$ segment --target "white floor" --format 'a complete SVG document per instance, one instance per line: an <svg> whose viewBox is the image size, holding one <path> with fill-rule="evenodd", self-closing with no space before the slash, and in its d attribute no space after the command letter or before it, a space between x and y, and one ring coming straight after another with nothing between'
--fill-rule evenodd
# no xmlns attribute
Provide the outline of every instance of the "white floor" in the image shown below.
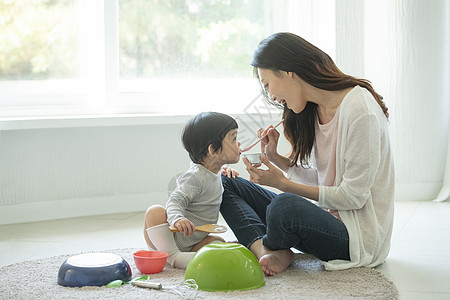
<svg viewBox="0 0 450 300"><path fill-rule="evenodd" d="M400 293L400 299L450 299L450 202L443 203L421 202L396 202L395 225L391 251L386 263L377 269L394 282ZM0 266L6 265L22 261L68 253L72 254L84 251L93 251L117 248L146 248L142 233L143 221L143 212L87 217L32 223L0 226ZM230 240L234 237L231 232L226 232L225 240Z"/></svg>

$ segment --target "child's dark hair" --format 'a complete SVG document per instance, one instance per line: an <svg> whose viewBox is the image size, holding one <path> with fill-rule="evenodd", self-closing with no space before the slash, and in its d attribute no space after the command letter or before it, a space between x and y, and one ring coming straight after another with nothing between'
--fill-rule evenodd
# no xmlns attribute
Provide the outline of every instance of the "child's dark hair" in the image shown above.
<svg viewBox="0 0 450 300"><path fill-rule="evenodd" d="M222 148L222 142L227 133L231 130L238 128L238 124L231 116L216 112L202 112L187 122L183 130L182 139L183 144L193 162L200 164L207 155L209 146L210 144L215 151L220 151Z"/></svg>

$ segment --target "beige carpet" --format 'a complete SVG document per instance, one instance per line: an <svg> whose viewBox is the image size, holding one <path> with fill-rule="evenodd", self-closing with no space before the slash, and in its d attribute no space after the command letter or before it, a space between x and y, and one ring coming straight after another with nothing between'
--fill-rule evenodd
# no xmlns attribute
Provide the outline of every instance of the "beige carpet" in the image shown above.
<svg viewBox="0 0 450 300"><path fill-rule="evenodd" d="M152 280L162 284L163 290L155 290L126 285L116 288L94 287L71 288L59 286L57 282L57 276L60 265L73 254L35 260L14 264L0 268L0 299L7 299L284 299L398 299L398 293L396 287L379 272L373 269L362 268L340 271L325 271L320 261L311 256L297 253L294 262L284 273L269 277L265 277L266 285L258 289L247 291L221 292L207 292L188 288L183 286L184 276L184 270L176 269L166 266L162 273L152 275ZM113 253L122 256L131 266L134 278L142 276L135 267L132 254L136 249L114 249L103 252Z"/></svg>

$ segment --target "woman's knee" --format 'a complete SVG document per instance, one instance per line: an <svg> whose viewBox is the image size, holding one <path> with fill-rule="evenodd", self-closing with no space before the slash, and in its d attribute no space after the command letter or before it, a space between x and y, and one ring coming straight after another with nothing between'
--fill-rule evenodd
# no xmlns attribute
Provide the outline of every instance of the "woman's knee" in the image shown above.
<svg viewBox="0 0 450 300"><path fill-rule="evenodd" d="M223 175L221 176L222 182L222 184L224 188L224 190L237 191L238 191L243 188L247 187L254 183L252 183L245 179L241 177L230 178L227 176Z"/></svg>
<svg viewBox="0 0 450 300"><path fill-rule="evenodd" d="M230 182L231 181L229 177L224 175L221 176L222 184L224 188L225 189L229 188Z"/></svg>

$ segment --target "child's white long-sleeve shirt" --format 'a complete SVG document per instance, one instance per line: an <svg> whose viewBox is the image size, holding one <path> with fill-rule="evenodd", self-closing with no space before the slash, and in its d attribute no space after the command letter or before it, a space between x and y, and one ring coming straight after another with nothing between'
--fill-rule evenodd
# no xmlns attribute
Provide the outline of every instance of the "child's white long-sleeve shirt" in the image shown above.
<svg viewBox="0 0 450 300"><path fill-rule="evenodd" d="M222 200L223 188L220 173L216 174L213 173L200 164L191 163L189 169L177 178L177 188L172 192L166 205L167 217L168 222L172 227L176 221L183 218L187 218L197 226L207 224L213 224L217 223ZM200 232L195 232L192 236L186 237L180 233L175 233L175 240L180 250L186 252L208 235L208 233Z"/></svg>

